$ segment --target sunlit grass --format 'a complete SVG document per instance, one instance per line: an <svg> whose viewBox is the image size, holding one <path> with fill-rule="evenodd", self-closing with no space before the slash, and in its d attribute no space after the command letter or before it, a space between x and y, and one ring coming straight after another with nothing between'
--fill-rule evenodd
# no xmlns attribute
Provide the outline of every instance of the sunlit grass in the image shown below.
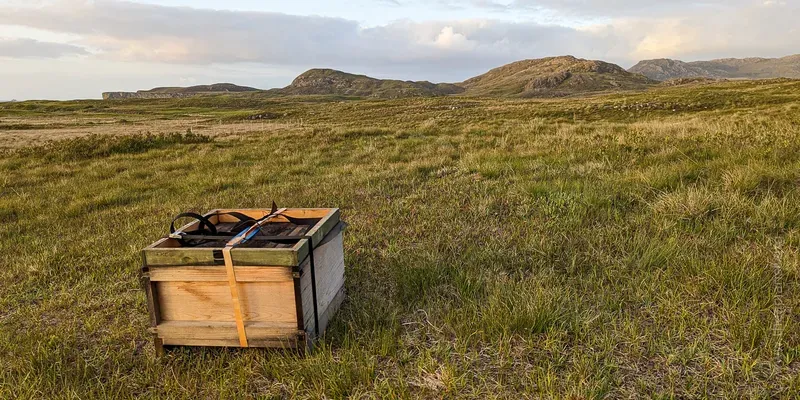
<svg viewBox="0 0 800 400"><path fill-rule="evenodd" d="M148 118L159 118L159 108L169 106L174 114L233 112L239 105L279 113L286 129L219 139L164 140L138 137L76 139L37 150L7 151L0 159L0 373L0 398L176 397L187 398L271 397L480 398L797 397L800 393L800 251L800 126L797 114L784 113L800 99L798 84L777 82L767 94L754 84L732 83L722 88L669 88L642 94L535 102L459 99L361 101L236 98L198 98L167 102L114 103L102 112L139 111ZM168 223L177 212L225 207L264 207L274 200L283 207L340 207L350 227L345 235L347 300L320 347L308 357L265 350L180 349L159 360L153 352L144 296L138 284L139 249L165 234ZM635 102L706 103L709 109L641 113L602 108L604 104L629 104ZM78 103L12 106L35 121L42 106L53 112L77 113L84 108Z"/></svg>

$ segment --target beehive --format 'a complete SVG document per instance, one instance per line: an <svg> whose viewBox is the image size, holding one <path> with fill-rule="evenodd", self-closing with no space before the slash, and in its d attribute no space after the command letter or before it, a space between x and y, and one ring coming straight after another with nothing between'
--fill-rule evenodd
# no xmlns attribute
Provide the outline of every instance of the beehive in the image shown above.
<svg viewBox="0 0 800 400"><path fill-rule="evenodd" d="M291 239L275 242L254 240L229 248L227 240L207 242L193 247L183 246L180 235L198 228L201 223L196 221L183 227L173 234L154 243L143 250L142 280L145 288L157 354L162 354L166 346L182 346L280 347L305 350L323 333L344 299L343 223L339 220L340 210L327 208L311 209L290 208L277 211L262 209L213 210L203 215L220 230L239 221L227 213L235 212L257 219L273 214L263 225L260 234ZM306 224L291 223L289 219L302 219Z"/></svg>

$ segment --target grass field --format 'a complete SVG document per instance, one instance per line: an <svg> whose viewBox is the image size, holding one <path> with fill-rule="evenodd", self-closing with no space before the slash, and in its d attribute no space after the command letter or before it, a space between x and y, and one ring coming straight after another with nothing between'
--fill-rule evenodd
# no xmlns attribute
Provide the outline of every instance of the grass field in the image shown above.
<svg viewBox="0 0 800 400"><path fill-rule="evenodd" d="M150 101L0 103L0 387L0 398L510 398L795 398L800 396L800 132L800 81L779 80L651 89L644 93L550 100L505 100L456 97L398 100L261 97L253 94ZM145 298L138 281L139 250L166 233L170 218L181 211L231 207L265 207L274 200L283 207L340 207L350 227L345 236L347 300L319 348L305 359L283 352L258 350L179 349L158 360L152 347Z"/></svg>

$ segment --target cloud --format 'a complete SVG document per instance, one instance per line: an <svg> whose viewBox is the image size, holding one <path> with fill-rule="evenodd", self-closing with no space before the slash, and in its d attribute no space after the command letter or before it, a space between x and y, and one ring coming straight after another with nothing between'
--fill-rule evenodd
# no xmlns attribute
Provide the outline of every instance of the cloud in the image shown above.
<svg viewBox="0 0 800 400"><path fill-rule="evenodd" d="M343 19L258 12L208 10L182 7L170 7L113 1L64 0L31 6L8 7L0 5L0 24L18 24L37 29L81 35L81 43L97 51L99 57L121 61L139 61L194 64L256 62L274 65L344 65L358 63L368 67L415 63L453 67L466 62L483 67L521 57L544 56L563 52L563 39L576 44L587 34L568 28L487 20L440 21L417 22L399 21L382 26L363 29L357 22Z"/></svg>
<svg viewBox="0 0 800 400"><path fill-rule="evenodd" d="M612 31L620 39L626 41L626 57L632 60L665 57L691 60L733 57L752 57L757 56L774 57L800 53L800 44L796 39L799 35L796 17L800 12L800 3L792 4L760 1L746 7L733 8L723 11L690 14L681 16L663 17L631 18L620 19L609 25L589 28L601 31Z"/></svg>
<svg viewBox="0 0 800 400"><path fill-rule="evenodd" d="M515 0L502 2L495 0L472 0L466 1L440 0L440 4L452 8L462 8L466 5L479 8L515 11L540 11L547 10L559 13L563 15L600 17L613 18L620 17L665 15L670 16L677 14L685 15L696 12L705 12L753 5L766 2L771 3L786 3L786 0L672 0L668 1L660 0Z"/></svg>
<svg viewBox="0 0 800 400"><path fill-rule="evenodd" d="M47 42L43 42L31 39L21 38L0 38L0 58L59 58L64 56L77 55L85 55L89 54L85 48L68 44Z"/></svg>
<svg viewBox="0 0 800 400"><path fill-rule="evenodd" d="M162 6L110 0L49 0L0 5L0 23L75 35L81 38L74 42L92 49L92 57L108 60L196 65L250 63L292 67L309 66L347 68L379 75L455 81L504 63L521 59L568 54L588 58L604 59L628 66L643 58L669 57L695 59L715 56L777 56L798 52L796 21L792 18L800 13L798 3L776 0L707 0L701 1L679 0L668 2L648 0L516 0L512 1L474 0L463 4L494 9L536 7L579 13L603 15L609 18L607 23L572 27L490 19L423 21L400 20L380 26L365 28L355 21L338 18L244 11L228 11ZM60 45L78 55L86 51L71 45ZM664 15L651 15L655 9L664 11ZM30 44L30 52L41 45Z"/></svg>

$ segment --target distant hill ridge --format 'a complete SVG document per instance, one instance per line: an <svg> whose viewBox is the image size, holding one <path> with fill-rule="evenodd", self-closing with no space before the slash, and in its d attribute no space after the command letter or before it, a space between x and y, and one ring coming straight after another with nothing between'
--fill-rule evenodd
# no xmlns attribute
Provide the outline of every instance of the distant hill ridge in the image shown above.
<svg viewBox="0 0 800 400"><path fill-rule="evenodd" d="M436 84L426 81L409 81L376 79L363 75L352 74L330 69L312 69L300 75L288 86L282 89L277 89L273 92L286 95L334 95L364 97L396 98L405 97L420 97L439 96L461 93L465 90L457 85L444 83Z"/></svg>
<svg viewBox="0 0 800 400"><path fill-rule="evenodd" d="M174 98L189 97L201 94L213 93L244 92L259 91L259 89L227 83L219 83L208 85L200 85L188 87L160 87L148 90L142 90L135 92L106 92L102 94L104 100L125 99L145 99Z"/></svg>
<svg viewBox="0 0 800 400"><path fill-rule="evenodd" d="M630 72L641 74L655 80L664 81L681 78L743 79L800 78L800 54L779 58L746 58L740 59L728 58L706 61L683 62L679 60L665 59L643 60L628 70Z"/></svg>
<svg viewBox="0 0 800 400"><path fill-rule="evenodd" d="M689 62L667 59L644 60L628 70L617 65L603 61L582 59L571 56L551 57L518 61L491 70L483 74L459 83L433 83L426 81L409 81L381 79L329 69L311 69L298 76L287 87L263 91L271 95L327 95L357 97L390 98L425 97L453 95L518 98L539 97L559 97L613 91L644 90L661 82L667 85L700 84L726 79L764 79L782 77L800 79L800 54L776 59L762 58L729 59ZM143 99L188 97L203 94L233 92L255 92L261 90L227 83L186 87L164 87L134 92L103 92L103 99Z"/></svg>
<svg viewBox="0 0 800 400"><path fill-rule="evenodd" d="M520 97L555 97L612 90L625 90L644 89L655 82L643 76L631 73L617 65L601 61L581 59L571 56L563 56L538 59L525 60L512 63L493 69L482 75L464 81L459 85L466 89L466 94L478 96Z"/></svg>

